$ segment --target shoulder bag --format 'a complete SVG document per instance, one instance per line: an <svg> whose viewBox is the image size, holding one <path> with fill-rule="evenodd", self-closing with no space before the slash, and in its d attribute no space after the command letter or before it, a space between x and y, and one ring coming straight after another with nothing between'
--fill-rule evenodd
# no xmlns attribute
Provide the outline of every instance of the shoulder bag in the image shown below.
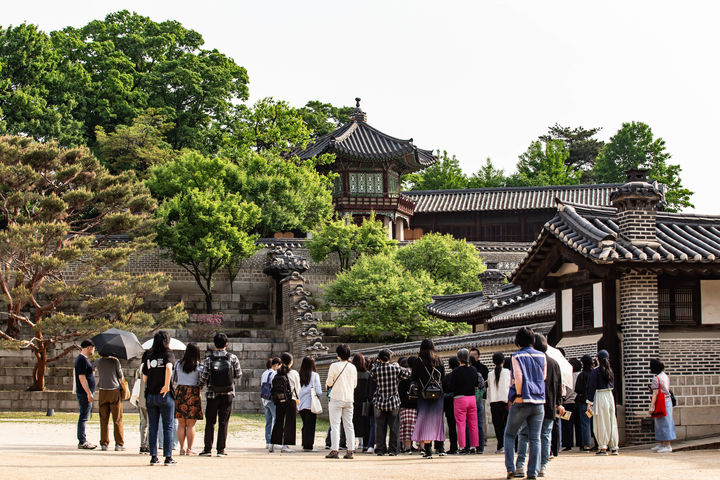
<svg viewBox="0 0 720 480"><path fill-rule="evenodd" d="M656 398L655 407L654 411L651 413L651 417L658 418L665 417L667 414L665 395L662 390L662 385L658 377L655 378L658 380L658 393Z"/></svg>
<svg viewBox="0 0 720 480"><path fill-rule="evenodd" d="M318 415L323 413L323 408L320 400L315 389L315 385L311 378L310 386L311 398L311 413Z"/></svg>
<svg viewBox="0 0 720 480"><path fill-rule="evenodd" d="M122 400L125 401L130 400L131 396L131 392L129 388L128 384L125 378L123 376L119 381L122 393Z"/></svg>

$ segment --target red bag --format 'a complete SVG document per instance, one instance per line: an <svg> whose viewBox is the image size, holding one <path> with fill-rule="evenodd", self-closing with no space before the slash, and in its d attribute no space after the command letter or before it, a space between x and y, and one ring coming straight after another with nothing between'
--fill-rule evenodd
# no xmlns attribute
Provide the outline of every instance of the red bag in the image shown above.
<svg viewBox="0 0 720 480"><path fill-rule="evenodd" d="M667 414L665 395L662 391L662 384L661 386L658 376L658 392L656 399L654 412L651 413L651 417L658 418L665 417Z"/></svg>

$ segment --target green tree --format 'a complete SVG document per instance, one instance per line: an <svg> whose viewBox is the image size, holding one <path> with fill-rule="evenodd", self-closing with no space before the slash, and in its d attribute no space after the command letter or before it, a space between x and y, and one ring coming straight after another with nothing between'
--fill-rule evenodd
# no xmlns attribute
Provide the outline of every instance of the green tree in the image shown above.
<svg viewBox="0 0 720 480"><path fill-rule="evenodd" d="M212 152L217 149L216 138L208 136L213 123L225 124L229 119L235 101L248 99L248 78L246 70L218 51L203 49L204 40L199 33L185 28L177 21L154 22L149 18L124 10L106 15L105 20L95 20L80 28L68 27L52 34L53 43L64 61L83 66L90 77L90 84L86 89L76 92L79 104L74 117L85 125L85 137L93 144L95 128L99 126L108 131L114 130L117 125L128 125L148 108L156 108L174 126L165 133L165 139L174 149L191 148Z"/></svg>
<svg viewBox="0 0 720 480"><path fill-rule="evenodd" d="M146 113L142 114L134 119L131 125L118 125L114 132L108 133L99 125L96 129L96 137L100 159L115 173L127 170L133 170L143 177L147 170L153 166L167 163L174 153L169 144L163 140L163 134L172 128L172 124L164 121L164 117L150 108Z"/></svg>
<svg viewBox="0 0 720 480"><path fill-rule="evenodd" d="M432 336L450 333L457 328L454 324L431 317L423 307L432 301L431 296L437 292L437 286L429 274L423 271L412 273L402 266L395 258L395 250L375 255L362 255L351 269L341 272L333 282L326 286L324 298L331 307L341 309L341 315L335 323L339 326L353 326L356 335L373 337L382 336L399 336L406 340L412 334Z"/></svg>
<svg viewBox="0 0 720 480"><path fill-rule="evenodd" d="M392 249L398 242L388 238L387 230L381 222L376 220L374 212L368 218L364 218L361 225L355 224L350 216L344 218L328 221L312 232L312 238L308 244L308 248L312 259L316 262L323 261L332 254L337 254L341 271L347 270L352 264L355 259L364 254L372 255Z"/></svg>
<svg viewBox="0 0 720 480"><path fill-rule="evenodd" d="M431 277L438 287L434 294L452 294L480 290L481 286L478 275L485 270L481 260L475 247L464 240L459 240L448 234L430 233L404 247L399 249L397 253L397 261L407 269L413 276L422 272L426 273Z"/></svg>
<svg viewBox="0 0 720 480"><path fill-rule="evenodd" d="M579 183L581 172L567 169L566 162L569 157L569 151L563 141L551 139L547 141L535 141L531 143L526 152L520 156L517 166L517 172L508 181L509 185L526 186L563 185L570 185Z"/></svg>
<svg viewBox="0 0 720 480"><path fill-rule="evenodd" d="M665 142L661 137L654 138L651 128L642 122L632 122L623 124L621 129L612 137L599 156L595 165L594 174L598 181L605 183L620 183L626 181L626 171L630 169L645 168L649 170L648 175L651 180L655 180L667 188L665 195L666 209L670 211L676 211L680 209L694 206L690 201L693 192L683 186L680 176L681 169L680 165L667 164L672 156L666 151Z"/></svg>
<svg viewBox="0 0 720 480"><path fill-rule="evenodd" d="M24 23L16 27L0 28L0 117L3 131L44 139L55 138L63 144L80 143L83 138L83 123L73 116L79 100L75 90L88 88L89 78L82 67L66 62L53 47L50 37L35 26Z"/></svg>
<svg viewBox="0 0 720 480"><path fill-rule="evenodd" d="M238 148L249 148L259 152L268 150L278 153L288 152L296 148L304 147L310 141L311 133L299 110L292 107L285 101L278 101L269 97L258 101L251 107L241 104L236 107L230 128L228 143Z"/></svg>
<svg viewBox="0 0 720 480"><path fill-rule="evenodd" d="M581 181L588 182L593 180L592 175L595 162L604 145L603 141L593 138L602 128L594 128L586 129L581 126L575 128L565 127L556 124L548 129L548 134L539 137L542 141L547 142L551 140L560 140L564 142L569 152L566 164L568 171L581 172Z"/></svg>
<svg viewBox="0 0 720 480"><path fill-rule="evenodd" d="M467 188L468 184L468 180L460 167L459 161L455 155L449 156L447 151L443 151L441 155L438 151L439 160L436 163L420 172L409 174L404 176L404 183L409 186L409 190L427 190L460 189Z"/></svg>
<svg viewBox="0 0 720 480"><path fill-rule="evenodd" d="M36 357L31 390L43 390L46 365L72 352L73 346L54 354L53 346L73 341L112 326L140 332L179 325L186 317L181 303L154 316L141 310L144 297L163 294L168 289L169 277L161 274L130 275L123 270L131 257L153 247L149 232L155 203L144 185L137 181L132 171L113 176L84 148L62 149L52 142L38 143L26 137L5 137L0 140L0 216L3 222L0 235L0 290L6 327L0 338L18 348L31 350ZM129 235L130 241L119 243L108 242L108 236L120 233ZM76 306L75 314L60 311L71 302ZM22 334L24 325L29 334Z"/></svg>
<svg viewBox="0 0 720 480"><path fill-rule="evenodd" d="M161 204L157 211L159 222L157 228L159 246L167 251L167 256L190 273L204 294L206 303L206 313L213 312L212 297L213 277L220 270L227 267L231 261L252 256L258 249L255 243L259 235L250 233L260 220L260 210L256 205L242 200L240 195L219 190L203 190L193 187L172 197Z"/></svg>
<svg viewBox="0 0 720 480"><path fill-rule="evenodd" d="M485 188L502 187L506 186L507 181L503 169L496 169L492 163L491 159L487 158L484 166L483 166L468 179L468 188Z"/></svg>
<svg viewBox="0 0 720 480"><path fill-rule="evenodd" d="M313 139L329 133L333 131L345 123L349 122L350 115L355 108L350 106L336 107L329 103L324 103L316 100L310 101L303 107L298 110L311 134Z"/></svg>

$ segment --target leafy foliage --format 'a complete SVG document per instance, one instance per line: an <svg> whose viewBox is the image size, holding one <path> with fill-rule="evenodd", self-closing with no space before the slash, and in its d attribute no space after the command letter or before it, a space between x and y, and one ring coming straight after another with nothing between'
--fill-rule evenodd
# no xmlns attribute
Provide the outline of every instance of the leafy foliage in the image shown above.
<svg viewBox="0 0 720 480"><path fill-rule="evenodd" d="M575 128L565 127L556 124L549 128L547 135L540 136L540 140L547 142L551 140L560 140L564 142L569 152L566 164L568 171L581 172L581 181L585 182L592 181L592 171L594 167L596 159L604 145L603 141L593 138L602 128L594 128L586 129L581 126Z"/></svg>
<svg viewBox="0 0 720 480"><path fill-rule="evenodd" d="M437 162L424 170L420 172L405 175L404 180L411 190L427 190L458 189L467 188L468 184L468 180L460 167L459 161L455 155L449 156L446 150L440 154L438 153L439 158Z"/></svg>
<svg viewBox="0 0 720 480"><path fill-rule="evenodd" d="M102 161L115 173L127 170L134 170L140 175L144 175L147 170L153 166L167 163L174 153L170 146L163 139L163 134L173 127L171 123L165 122L164 117L151 108L146 113L142 114L134 119L131 125L118 125L113 133L106 133L103 128L98 126L96 130L96 136L99 154Z"/></svg>
<svg viewBox="0 0 720 480"><path fill-rule="evenodd" d="M667 204L667 210L676 211L685 207L693 207L690 198L693 192L683 186L680 178L681 166L666 163L672 158L665 148L665 141L661 138L654 138L651 128L642 122L632 122L623 124L621 129L612 137L599 156L594 171L595 176L598 181L609 183L624 182L626 178L626 170L636 168L649 168L649 178L665 185L667 189L665 196Z"/></svg>
<svg viewBox="0 0 720 480"><path fill-rule="evenodd" d="M395 250L374 255L362 255L351 269L340 273L334 282L327 286L324 297L330 306L342 309L341 317L335 323L340 326L351 325L358 336L380 336L390 334L406 338L413 334L432 336L450 333L456 328L453 324L431 317L423 306L431 301L431 296L437 290L437 286L428 273L422 271L417 274L412 274L397 261Z"/></svg>
<svg viewBox="0 0 720 480"><path fill-rule="evenodd" d="M145 297L165 293L170 278L162 274L129 275L123 270L130 258L152 247L151 224L155 203L145 186L137 181L132 171L112 176L86 148L62 149L52 142L38 143L23 137L5 137L0 140L0 213L3 228L0 232L0 288L7 328L0 337L20 348L30 349L36 357L32 389L43 390L46 364L72 351L72 347L49 359L48 350L53 346L95 333L111 325L141 332L178 324L185 318L183 304L176 305L154 316L140 310ZM60 312L60 306L71 301L81 304L77 311L85 313L71 315ZM129 242L111 243L108 236L120 233L130 235ZM21 335L21 325L28 326L32 333L29 339Z"/></svg>
<svg viewBox="0 0 720 480"><path fill-rule="evenodd" d="M518 172L509 179L510 185L523 186L564 185L570 185L579 183L581 172L566 169L566 163L569 157L569 151L563 141L551 139L547 141L535 141L531 143L526 152L521 155L517 167Z"/></svg>
<svg viewBox="0 0 720 480"><path fill-rule="evenodd" d="M402 265L413 275L417 275L425 271L434 281L439 288L433 294L452 294L480 290L481 286L478 275L485 270L481 260L475 247L464 240L459 240L448 234L431 233L425 235L421 238L398 250L397 261Z"/></svg>
<svg viewBox="0 0 720 480"><path fill-rule="evenodd" d="M338 219L327 222L313 232L312 238L308 244L308 248L312 259L316 262L324 261L329 255L334 254L338 256L341 271L346 270L350 267L354 259L364 254L373 255L390 249L396 245L396 241L388 238L387 231L382 223L376 220L374 213L368 218L364 218L361 225L356 225L349 216L342 219Z"/></svg>
<svg viewBox="0 0 720 480"><path fill-rule="evenodd" d="M336 107L331 104L321 102L316 100L310 101L303 107L298 110L313 138L316 138L331 132L345 123L349 122L351 113L353 112L354 108L350 106Z"/></svg>
<svg viewBox="0 0 720 480"><path fill-rule="evenodd" d="M485 164L475 173L468 179L468 188L493 188L506 186L507 181L504 170L495 168L490 158L487 158Z"/></svg>

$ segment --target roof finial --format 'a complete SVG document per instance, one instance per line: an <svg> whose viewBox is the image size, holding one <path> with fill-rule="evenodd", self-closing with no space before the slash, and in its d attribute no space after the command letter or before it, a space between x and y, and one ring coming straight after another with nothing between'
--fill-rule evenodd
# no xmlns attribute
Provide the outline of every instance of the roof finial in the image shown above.
<svg viewBox="0 0 720 480"><path fill-rule="evenodd" d="M356 106L353 112L350 116L352 120L354 120L358 122L365 122L367 121L367 117L365 113L361 110L360 105L361 98L356 96L355 100L356 102Z"/></svg>

